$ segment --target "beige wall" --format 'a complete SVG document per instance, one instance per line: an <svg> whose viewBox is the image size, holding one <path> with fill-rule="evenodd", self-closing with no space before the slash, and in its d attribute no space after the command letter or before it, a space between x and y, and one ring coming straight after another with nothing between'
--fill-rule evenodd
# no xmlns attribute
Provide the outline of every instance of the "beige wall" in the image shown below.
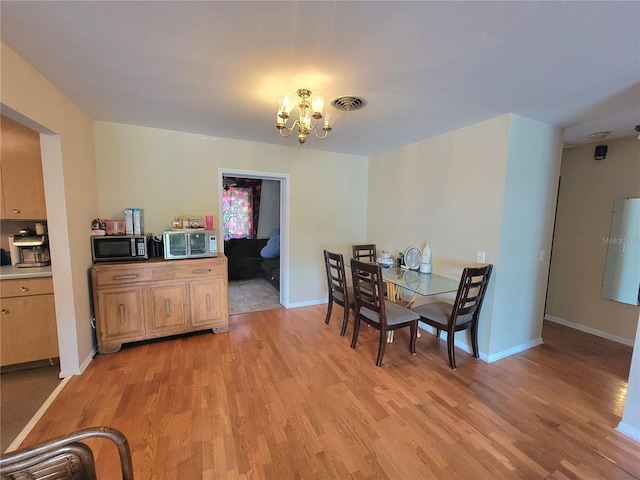
<svg viewBox="0 0 640 480"><path fill-rule="evenodd" d="M489 349L489 359L498 359L539 343L541 338L553 227L553 215L555 208L561 156L562 131L556 127L515 115L510 115L508 156L503 198L498 260L499 268L496 276L494 304Z"/></svg>
<svg viewBox="0 0 640 480"><path fill-rule="evenodd" d="M429 239L433 253L433 272L458 279L464 266L475 265L477 251L486 251L486 262L494 264L495 268L481 316L479 342L482 359L492 361L540 343L548 260L539 261L539 251L550 249L554 205L560 157L561 133L559 129L514 115L506 115L375 156L370 162L367 240L394 254L412 245L422 246ZM460 347L470 350L465 331L455 338Z"/></svg>
<svg viewBox="0 0 640 480"><path fill-rule="evenodd" d="M52 264L62 375L66 376L81 372L91 360L93 353L93 334L90 322L90 306L87 270L91 265L89 238L91 221L98 212L96 174L93 150L93 135L91 119L49 82L8 47L2 43L1 66L1 102L4 113L41 133L43 168Z"/></svg>
<svg viewBox="0 0 640 480"><path fill-rule="evenodd" d="M214 213L218 223L220 195L218 184L218 169L265 173L288 176L290 201L287 221L289 226L288 291L288 306L326 302L326 284L322 254L324 248L347 253L353 240L364 237L366 229L368 158L356 156L315 151L310 143L301 148L293 139L291 148L172 131L101 122L94 123L100 218L108 218L120 214L125 207L134 206L144 208L146 232L157 234L168 228L174 215Z"/></svg>
<svg viewBox="0 0 640 480"><path fill-rule="evenodd" d="M607 159L600 161L594 160L595 143L564 150L562 158L561 177L546 314L548 319L633 346L637 326L639 309L635 306L601 298L601 290L607 247L602 238L609 236L613 203L616 198L640 197L640 142L635 136L598 143L609 145Z"/></svg>

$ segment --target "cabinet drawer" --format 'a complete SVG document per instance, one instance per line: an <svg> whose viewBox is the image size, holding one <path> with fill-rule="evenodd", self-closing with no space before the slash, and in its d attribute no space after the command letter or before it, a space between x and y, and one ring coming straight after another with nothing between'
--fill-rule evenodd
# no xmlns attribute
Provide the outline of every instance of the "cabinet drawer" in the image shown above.
<svg viewBox="0 0 640 480"><path fill-rule="evenodd" d="M131 266L123 266L93 267L94 271L94 277L97 287L104 286L128 284L133 283L144 282L152 280L152 275L153 269L140 266L133 265Z"/></svg>
<svg viewBox="0 0 640 480"><path fill-rule="evenodd" d="M53 283L51 277L40 277L38 278L14 279L4 280L0 282L0 297L4 298L13 297L21 297L33 295L53 294Z"/></svg>
<svg viewBox="0 0 640 480"><path fill-rule="evenodd" d="M227 269L225 256L220 258L169 261L153 261L138 263L110 265L106 264L99 264L92 267L93 280L96 287L121 285L153 281L180 280L198 278L226 278Z"/></svg>
<svg viewBox="0 0 640 480"><path fill-rule="evenodd" d="M225 278L227 272L226 265L218 263L208 262L192 263L191 263L178 266L178 277L182 279L216 278Z"/></svg>

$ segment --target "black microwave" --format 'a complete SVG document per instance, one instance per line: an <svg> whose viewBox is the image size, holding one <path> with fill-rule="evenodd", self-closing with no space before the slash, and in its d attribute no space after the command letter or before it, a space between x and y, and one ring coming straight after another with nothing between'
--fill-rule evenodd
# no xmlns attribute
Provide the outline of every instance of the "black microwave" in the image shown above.
<svg viewBox="0 0 640 480"><path fill-rule="evenodd" d="M148 259L147 242L146 236L122 235L124 236L114 235L106 235L102 236L96 235L91 237L91 241L92 259L94 263L99 262L127 261L144 260Z"/></svg>

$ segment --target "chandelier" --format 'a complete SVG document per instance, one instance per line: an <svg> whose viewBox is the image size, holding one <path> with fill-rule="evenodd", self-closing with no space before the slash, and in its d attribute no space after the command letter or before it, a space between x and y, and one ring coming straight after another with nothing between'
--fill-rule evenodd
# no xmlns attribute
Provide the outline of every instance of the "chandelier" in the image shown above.
<svg viewBox="0 0 640 480"><path fill-rule="evenodd" d="M299 102L297 105L300 111L299 118L295 120L291 126L286 125L292 109L296 106L294 101L290 100L288 96L284 97L277 115L276 127L282 137L289 137L296 129L298 133L298 141L302 146L305 142L308 134L312 132L319 138L326 138L328 134L332 129L329 114L323 117L324 101L322 97L311 98L312 91L306 89L300 89L296 92L299 98ZM318 126L318 121L324 118L322 127ZM321 129L324 133L322 135L317 132Z"/></svg>

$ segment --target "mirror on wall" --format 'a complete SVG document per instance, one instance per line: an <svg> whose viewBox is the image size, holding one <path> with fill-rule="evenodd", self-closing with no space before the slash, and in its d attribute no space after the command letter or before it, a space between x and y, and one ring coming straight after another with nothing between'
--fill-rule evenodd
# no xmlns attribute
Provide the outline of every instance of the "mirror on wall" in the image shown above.
<svg viewBox="0 0 640 480"><path fill-rule="evenodd" d="M640 305L640 198L629 198L625 199L615 199L614 204L609 238L604 236L603 240L607 245L607 252L602 291L603 298L634 305Z"/></svg>

